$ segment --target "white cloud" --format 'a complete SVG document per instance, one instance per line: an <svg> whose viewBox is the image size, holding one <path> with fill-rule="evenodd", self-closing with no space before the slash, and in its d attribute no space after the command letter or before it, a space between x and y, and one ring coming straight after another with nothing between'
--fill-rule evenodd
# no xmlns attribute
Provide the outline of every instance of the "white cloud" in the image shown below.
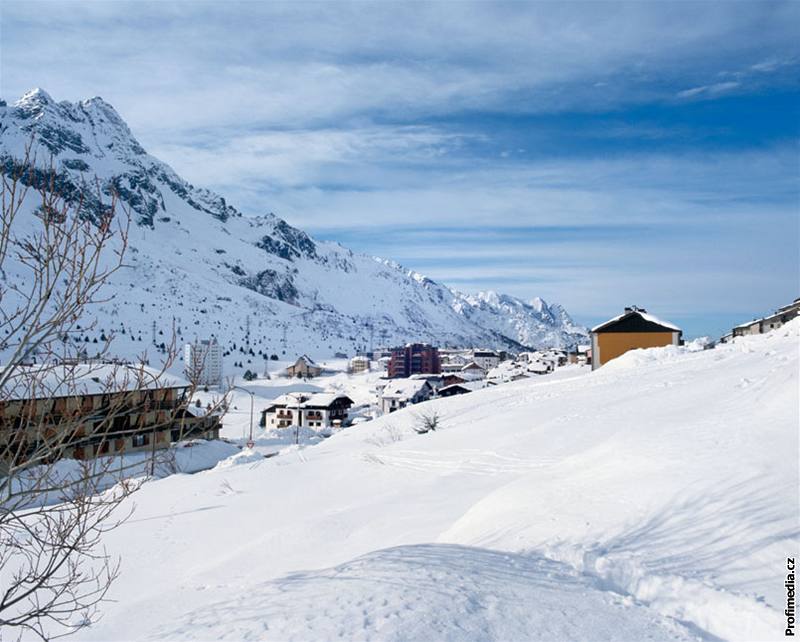
<svg viewBox="0 0 800 642"><path fill-rule="evenodd" d="M73 100L100 93L124 114L136 131L156 132L259 124L274 127L332 126L378 115L399 119L472 109L501 109L515 111L602 108L673 96L676 82L700 89L720 66L764 64L763 50L773 51L775 60L796 58L797 3L704 3L554 4L512 3L294 3L104 2L28 3L8 1L4 3L2 72L4 97L12 99L34 85L43 86L55 96Z"/></svg>
<svg viewBox="0 0 800 642"><path fill-rule="evenodd" d="M678 92L677 96L681 98L689 98L699 96L717 96L740 87L741 83L734 81L728 81L724 82L701 86L692 88Z"/></svg>

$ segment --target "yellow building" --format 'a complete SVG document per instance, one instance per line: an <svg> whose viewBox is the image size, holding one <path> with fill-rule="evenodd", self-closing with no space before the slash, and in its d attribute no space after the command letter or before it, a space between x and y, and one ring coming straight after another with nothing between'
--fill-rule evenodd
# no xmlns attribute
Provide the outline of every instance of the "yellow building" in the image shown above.
<svg viewBox="0 0 800 642"><path fill-rule="evenodd" d="M593 328L591 332L592 342L592 366L593 370L632 349L657 347L680 344L682 332L677 326L659 319L649 314L643 309L632 306L625 309L623 314Z"/></svg>

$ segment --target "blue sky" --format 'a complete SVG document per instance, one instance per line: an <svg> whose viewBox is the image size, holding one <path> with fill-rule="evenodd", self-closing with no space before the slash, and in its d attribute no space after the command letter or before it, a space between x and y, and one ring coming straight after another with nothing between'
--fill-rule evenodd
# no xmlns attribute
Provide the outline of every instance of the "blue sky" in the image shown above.
<svg viewBox="0 0 800 642"><path fill-rule="evenodd" d="M800 2L611 3L395 3L5 2L0 5L0 94L9 101L38 85L61 101L100 95L116 107L145 147L193 183L217 189L247 214L271 211L322 238L393 259L462 290L494 289L524 298L538 296L562 303L578 321L591 326L633 303L682 325L688 335L719 334L731 325L769 311L800 295L800 181Z"/></svg>

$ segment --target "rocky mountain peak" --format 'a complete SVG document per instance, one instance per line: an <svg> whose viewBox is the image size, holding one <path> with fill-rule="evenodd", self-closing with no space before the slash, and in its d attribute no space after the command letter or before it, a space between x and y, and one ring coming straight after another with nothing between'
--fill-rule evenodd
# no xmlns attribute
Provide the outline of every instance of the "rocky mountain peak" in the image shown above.
<svg viewBox="0 0 800 642"><path fill-rule="evenodd" d="M585 341L585 330L574 325L561 308L555 315L543 300L527 302L491 291L468 296L388 260L357 254L335 243L320 242L271 213L246 217L214 191L196 187L179 176L170 166L145 152L114 107L99 97L73 103L56 101L40 88L27 93L10 108L0 106L0 167L5 172L19 167L32 140L37 154L25 176L32 180L56 171L55 186L66 199L81 199L85 215L103 215L113 192L132 214L140 229L131 235L131 269L119 277L118 290L125 293L98 327L111 326L110 318L138 319L148 328L154 319L171 319L198 334L239 341L245 316L257 317L263 342L274 346L279 335L285 349L320 354L366 348L369 335L384 344L421 340L445 345L510 347L563 346ZM101 189L85 195L85 184L100 185Z"/></svg>

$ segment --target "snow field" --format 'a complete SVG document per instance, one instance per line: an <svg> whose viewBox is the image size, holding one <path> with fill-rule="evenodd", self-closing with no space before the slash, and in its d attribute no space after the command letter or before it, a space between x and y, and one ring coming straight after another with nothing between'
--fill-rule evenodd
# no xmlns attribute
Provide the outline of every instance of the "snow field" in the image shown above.
<svg viewBox="0 0 800 642"><path fill-rule="evenodd" d="M137 508L132 520L107 538L109 549L123 557L122 576L113 588L104 619L81 633L77 639L442 639L635 640L648 639L767 640L783 638L784 559L798 550L798 321L766 336L750 337L707 351L660 349L633 352L594 373L560 380L525 380L417 406L339 432L315 446L285 448L278 456L148 483L135 497ZM418 436L412 429L419 411L436 409L443 418L442 430Z"/></svg>

